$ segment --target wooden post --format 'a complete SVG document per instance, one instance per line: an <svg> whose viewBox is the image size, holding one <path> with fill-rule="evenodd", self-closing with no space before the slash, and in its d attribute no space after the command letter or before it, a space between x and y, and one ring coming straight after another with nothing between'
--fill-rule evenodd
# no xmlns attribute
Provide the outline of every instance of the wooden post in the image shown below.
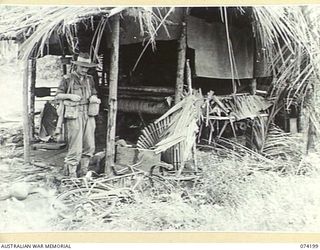
<svg viewBox="0 0 320 250"><path fill-rule="evenodd" d="M250 80L249 89L249 91L251 95L255 95L256 94L257 86L257 80L258 79L254 78Z"/></svg>
<svg viewBox="0 0 320 250"><path fill-rule="evenodd" d="M189 58L186 62L186 78L187 78L186 80L188 88L188 92L190 96L192 93L192 78L191 69L189 61Z"/></svg>
<svg viewBox="0 0 320 250"><path fill-rule="evenodd" d="M316 143L316 130L315 126L312 121L310 111L308 111L308 115L307 122L308 120L307 127L307 143L306 154L308 154L315 151ZM308 89L305 98L306 105L308 105L310 107L314 107L315 105L315 101L314 84L312 84Z"/></svg>
<svg viewBox="0 0 320 250"><path fill-rule="evenodd" d="M120 25L119 16L117 15L113 17L111 28L112 32L111 37L111 55L109 86L108 110L107 123L106 148L105 173L109 176L112 172L112 168L114 167L115 153L115 138L116 126L117 104L117 91L118 83L119 61L119 45Z"/></svg>
<svg viewBox="0 0 320 250"><path fill-rule="evenodd" d="M29 80L29 60L27 59L24 65L23 85L23 128L24 148L24 162L29 164L30 160L30 124L28 104L28 92L29 88L28 84Z"/></svg>
<svg viewBox="0 0 320 250"><path fill-rule="evenodd" d="M58 37L60 38L58 39L62 53L62 55L60 59L62 64L63 75L66 75L67 73L67 67L65 59L66 52L65 51L65 38L63 35Z"/></svg>
<svg viewBox="0 0 320 250"><path fill-rule="evenodd" d="M35 95L36 77L36 59L34 58L32 59L31 60L31 72L30 91L30 115L29 113L30 119L30 139L33 140L34 140L35 127L34 119L35 113Z"/></svg>
<svg viewBox="0 0 320 250"><path fill-rule="evenodd" d="M105 63L106 65L105 58L105 54L103 55L102 66L102 73L101 82L101 86L105 86L106 84L105 77L106 67Z"/></svg>
<svg viewBox="0 0 320 250"><path fill-rule="evenodd" d="M304 128L303 119L302 105L300 102L297 107L297 127L298 133L301 133L302 132Z"/></svg>
<svg viewBox="0 0 320 250"><path fill-rule="evenodd" d="M176 78L175 97L175 103L178 103L182 98L183 89L184 83L184 76L186 60L186 53L187 47L186 40L187 26L185 21L186 15L184 11L183 16L184 14L182 25L181 38L180 36L178 47L177 71Z"/></svg>
<svg viewBox="0 0 320 250"><path fill-rule="evenodd" d="M288 133L290 132L290 123L289 119L288 108L286 103L284 100L284 105L283 109L284 113L284 131Z"/></svg>
<svg viewBox="0 0 320 250"><path fill-rule="evenodd" d="M306 154L308 154L314 152L315 152L316 138L317 132L316 134L316 129L311 119L310 114L309 116L308 126L307 135L307 143Z"/></svg>
<svg viewBox="0 0 320 250"><path fill-rule="evenodd" d="M62 59L61 62L62 60L62 65L63 75L66 75L67 73L67 65L64 59L65 59L65 54L62 55Z"/></svg>

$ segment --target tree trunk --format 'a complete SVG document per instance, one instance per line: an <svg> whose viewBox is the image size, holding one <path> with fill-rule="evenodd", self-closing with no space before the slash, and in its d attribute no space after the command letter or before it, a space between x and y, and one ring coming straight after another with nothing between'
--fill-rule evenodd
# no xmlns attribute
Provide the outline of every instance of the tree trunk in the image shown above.
<svg viewBox="0 0 320 250"><path fill-rule="evenodd" d="M35 125L34 119L35 113L35 95L36 77L36 60L34 57L31 61L31 73L30 92L30 127L31 125L30 132L30 139L34 141Z"/></svg>
<svg viewBox="0 0 320 250"><path fill-rule="evenodd" d="M29 80L29 61L27 58L24 65L23 86L23 128L24 148L24 162L26 163L30 163L30 131L31 125L30 127L29 110L28 100Z"/></svg>
<svg viewBox="0 0 320 250"><path fill-rule="evenodd" d="M107 125L106 148L106 153L105 172L108 176L112 173L112 169L115 163L115 138L116 126L117 104L117 92L118 82L119 60L119 41L120 27L119 14L113 17L111 29L112 30L111 45L111 57L110 72L109 87L108 110Z"/></svg>

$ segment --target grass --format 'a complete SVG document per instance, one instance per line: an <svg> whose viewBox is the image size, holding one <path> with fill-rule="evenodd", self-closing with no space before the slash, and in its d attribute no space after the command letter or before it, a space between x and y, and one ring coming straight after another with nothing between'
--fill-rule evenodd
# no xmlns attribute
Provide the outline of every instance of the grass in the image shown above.
<svg viewBox="0 0 320 250"><path fill-rule="evenodd" d="M320 159L319 154L315 153L303 159L301 164L294 162L289 170L303 168L305 172L293 171L282 172L269 170L267 171L257 167L262 162L245 154L241 158L236 155L224 155L216 151L198 151L198 161L203 170L202 181L194 188L178 188L169 194L163 192L155 196L145 193L139 194L137 202L129 204L121 204L114 212L111 218L107 218L104 222L91 219L87 221L74 223L68 222L58 223L58 230L105 231L241 231L310 232L319 232L320 222L320 191L319 187L320 173L317 164ZM276 158L277 163L280 164L280 160Z"/></svg>
<svg viewBox="0 0 320 250"><path fill-rule="evenodd" d="M218 162L216 154L205 152L199 152L199 159L206 173L203 177L203 183L196 189L189 188L187 193L178 188L170 194L163 194L153 197L146 193L140 194L136 202L131 204L122 204L115 210L113 215L104 222L90 218L85 221L74 222L58 218L49 206L50 201L37 196L31 196L24 201L9 200L1 202L2 206L1 212L4 216L0 224L1 231L63 231L67 230L84 231L241 231L265 231L288 232L292 231L307 232L318 232L320 223L320 192L319 187L320 175L316 165L319 160L319 155L315 154L305 162L309 165L309 174L297 175L292 173L282 174L278 172L250 170L249 176L237 168L244 167L239 163L235 164L231 158L221 158ZM20 221L19 226L11 223L18 220ZM46 216L37 216L45 211Z"/></svg>

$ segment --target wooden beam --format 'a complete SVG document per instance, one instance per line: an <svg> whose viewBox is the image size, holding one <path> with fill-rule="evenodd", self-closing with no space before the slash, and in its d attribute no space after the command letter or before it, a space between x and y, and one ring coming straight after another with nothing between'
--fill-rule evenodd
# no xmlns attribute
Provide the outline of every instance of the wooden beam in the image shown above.
<svg viewBox="0 0 320 250"><path fill-rule="evenodd" d="M30 126L28 98L29 84L29 61L28 58L25 62L24 66L23 83L23 128L24 148L24 162L26 163L30 163Z"/></svg>
<svg viewBox="0 0 320 250"><path fill-rule="evenodd" d="M179 40L178 49L177 68L176 78L175 97L175 103L178 103L182 98L183 89L184 83L184 77L186 58L186 53L187 47L186 40L187 26L185 20L186 15L184 11L184 16L183 18L181 36Z"/></svg>
<svg viewBox="0 0 320 250"><path fill-rule="evenodd" d="M35 95L36 77L36 59L34 58L32 59L31 60L31 71L30 90L30 115L29 113L30 119L30 139L34 141L35 125L34 119L35 113Z"/></svg>
<svg viewBox="0 0 320 250"><path fill-rule="evenodd" d="M119 61L119 44L120 26L119 15L117 15L112 18L111 31L112 31L111 36L111 54L109 80L109 88L108 109L107 124L106 147L105 174L109 175L112 173L112 169L115 163L115 138L116 126L117 104L117 93L118 83Z"/></svg>

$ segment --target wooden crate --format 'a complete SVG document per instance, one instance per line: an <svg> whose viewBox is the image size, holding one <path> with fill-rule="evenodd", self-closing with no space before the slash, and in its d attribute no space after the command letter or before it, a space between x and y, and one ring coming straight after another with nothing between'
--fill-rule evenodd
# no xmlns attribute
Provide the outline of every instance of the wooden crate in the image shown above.
<svg viewBox="0 0 320 250"><path fill-rule="evenodd" d="M138 158L138 155L139 151L135 148L131 147L121 146L117 145L119 146L116 146L116 158L115 162L118 164L125 165L132 165L136 163Z"/></svg>
<svg viewBox="0 0 320 250"><path fill-rule="evenodd" d="M155 154L153 150L142 149L132 148L134 147L117 146L116 149L116 164L118 164L124 166L131 166L139 162L140 162L137 168L147 171L149 171L151 167L160 163L161 161L161 154Z"/></svg>

